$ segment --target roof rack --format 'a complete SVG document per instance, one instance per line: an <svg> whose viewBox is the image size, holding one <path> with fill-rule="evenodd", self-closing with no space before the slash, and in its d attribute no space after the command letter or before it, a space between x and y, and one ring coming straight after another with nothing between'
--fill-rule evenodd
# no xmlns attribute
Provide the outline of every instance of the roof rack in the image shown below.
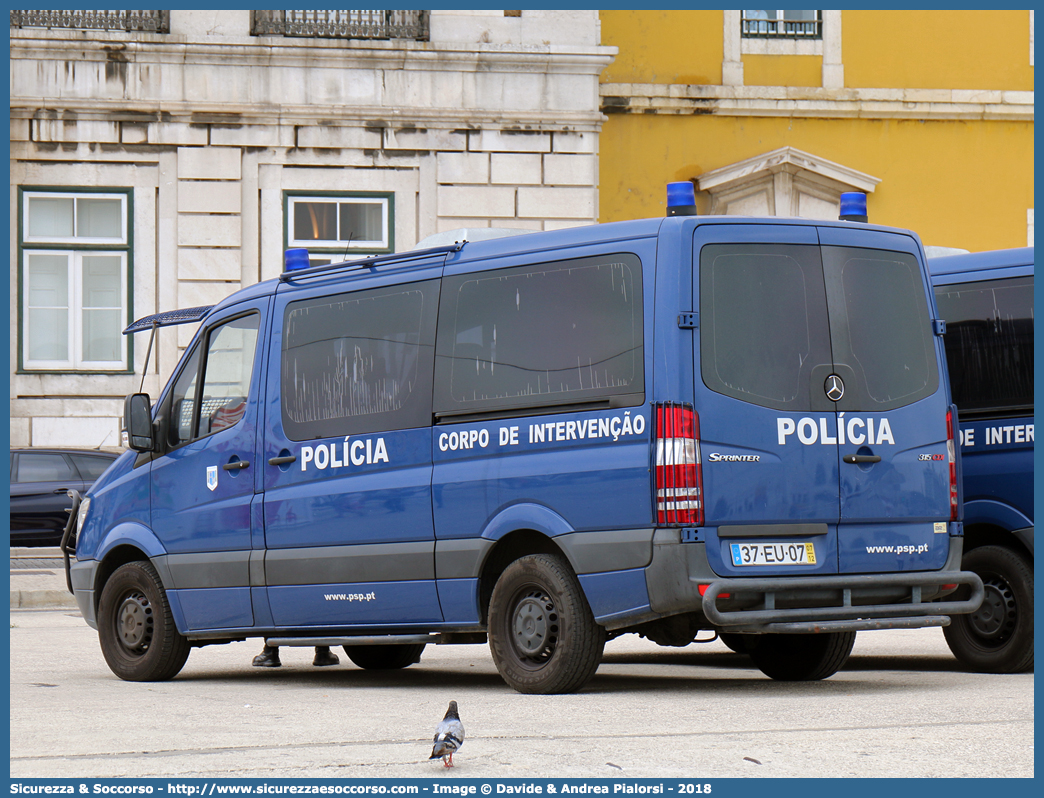
<svg viewBox="0 0 1044 798"><path fill-rule="evenodd" d="M131 324L121 332L125 335L159 327L170 326L201 321L214 306L210 305L167 311L141 318Z"/></svg>
<svg viewBox="0 0 1044 798"><path fill-rule="evenodd" d="M468 241L464 240L450 245L440 246L419 250L412 250L382 255L376 255L356 260L329 264L291 271L284 271L280 276L280 281L286 282L335 270L351 270L365 268L384 263L414 259L437 254L447 254L460 251Z"/></svg>

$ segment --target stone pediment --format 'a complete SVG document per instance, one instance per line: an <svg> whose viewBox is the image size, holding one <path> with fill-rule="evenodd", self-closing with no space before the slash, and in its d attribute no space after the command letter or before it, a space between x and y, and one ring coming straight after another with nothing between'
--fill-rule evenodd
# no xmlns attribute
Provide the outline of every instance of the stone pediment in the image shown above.
<svg viewBox="0 0 1044 798"><path fill-rule="evenodd" d="M696 179L697 188L711 195L711 213L724 215L795 216L818 219L837 219L840 194L849 191L873 192L880 179L852 168L791 147L784 147L707 172Z"/></svg>

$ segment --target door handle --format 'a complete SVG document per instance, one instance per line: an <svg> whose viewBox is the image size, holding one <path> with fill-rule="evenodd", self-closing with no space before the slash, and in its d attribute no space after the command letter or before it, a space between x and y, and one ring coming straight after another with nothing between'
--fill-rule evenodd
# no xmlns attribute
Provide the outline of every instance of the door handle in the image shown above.
<svg viewBox="0 0 1044 798"><path fill-rule="evenodd" d="M287 456L282 456L270 458L267 462L271 465L280 465L292 463L297 459L295 455L289 455Z"/></svg>
<svg viewBox="0 0 1044 798"><path fill-rule="evenodd" d="M239 460L222 465L223 470L229 471L233 471L247 468L250 465L249 461Z"/></svg>
<svg viewBox="0 0 1044 798"><path fill-rule="evenodd" d="M68 493L69 489L70 488L59 488L52 491L53 494L64 494Z"/></svg>
<svg viewBox="0 0 1044 798"><path fill-rule="evenodd" d="M881 457L876 455L854 455L850 454L842 457L843 462L850 464L869 463L876 463L881 461Z"/></svg>

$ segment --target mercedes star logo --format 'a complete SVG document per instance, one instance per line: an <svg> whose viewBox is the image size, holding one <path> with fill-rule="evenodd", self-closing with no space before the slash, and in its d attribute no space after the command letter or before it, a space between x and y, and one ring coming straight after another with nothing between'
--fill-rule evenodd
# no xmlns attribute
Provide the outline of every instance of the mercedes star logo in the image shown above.
<svg viewBox="0 0 1044 798"><path fill-rule="evenodd" d="M835 374L831 374L827 378L824 385L825 394L831 401L836 402L842 398L845 390L843 382L839 376Z"/></svg>

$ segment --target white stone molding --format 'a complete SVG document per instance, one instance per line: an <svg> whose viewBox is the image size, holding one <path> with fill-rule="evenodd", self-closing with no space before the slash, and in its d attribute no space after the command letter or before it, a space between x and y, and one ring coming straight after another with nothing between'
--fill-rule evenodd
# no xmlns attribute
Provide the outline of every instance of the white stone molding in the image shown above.
<svg viewBox="0 0 1044 798"><path fill-rule="evenodd" d="M723 48L722 83L726 86L743 86L742 46L741 41L741 10L724 10L723 15Z"/></svg>
<svg viewBox="0 0 1044 798"><path fill-rule="evenodd" d="M1033 121L1034 92L994 90L841 88L754 86L721 86L701 84L652 84L606 83L600 86L603 112L678 115L707 115L814 118L915 119L929 121L956 120Z"/></svg>
<svg viewBox="0 0 1044 798"><path fill-rule="evenodd" d="M822 88L827 89L842 89L844 85L844 72L842 54L842 14L840 10L823 10L823 40Z"/></svg>
<svg viewBox="0 0 1044 798"><path fill-rule="evenodd" d="M791 147L785 147L707 172L696 178L697 188L711 195L711 215L736 215L800 216L805 218L832 219L837 217L840 193L848 191L873 192L880 179L848 167Z"/></svg>

